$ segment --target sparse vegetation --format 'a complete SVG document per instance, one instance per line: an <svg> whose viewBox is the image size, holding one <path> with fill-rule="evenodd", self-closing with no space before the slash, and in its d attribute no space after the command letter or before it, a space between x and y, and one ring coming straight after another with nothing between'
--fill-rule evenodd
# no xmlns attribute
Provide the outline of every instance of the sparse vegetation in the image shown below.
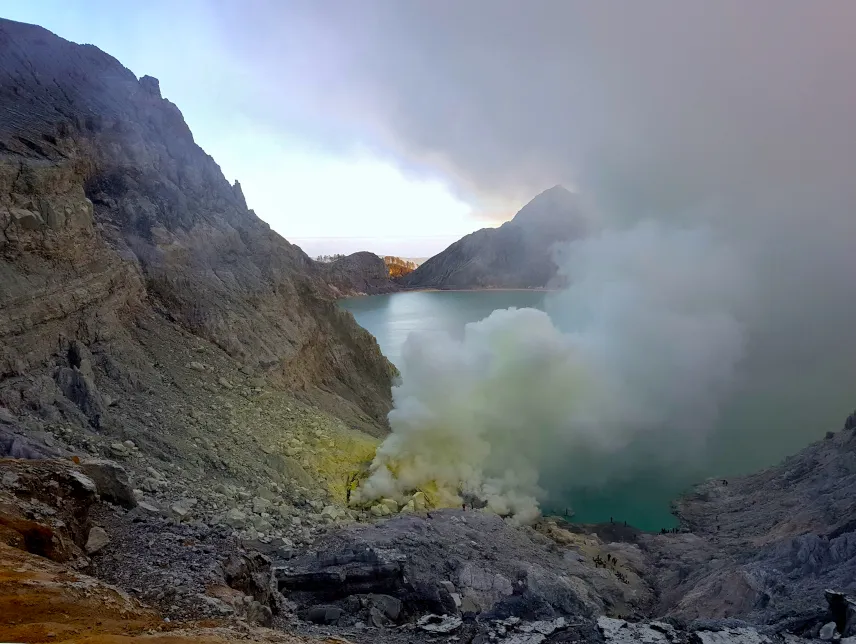
<svg viewBox="0 0 856 644"><path fill-rule="evenodd" d="M416 269L417 265L415 262L403 259L396 256L384 256L383 260L389 272L389 276L392 278L396 278L401 277L411 272Z"/></svg>
<svg viewBox="0 0 856 644"><path fill-rule="evenodd" d="M324 263L330 263L343 258L346 256L342 254L322 255L315 256L316 261Z"/></svg>

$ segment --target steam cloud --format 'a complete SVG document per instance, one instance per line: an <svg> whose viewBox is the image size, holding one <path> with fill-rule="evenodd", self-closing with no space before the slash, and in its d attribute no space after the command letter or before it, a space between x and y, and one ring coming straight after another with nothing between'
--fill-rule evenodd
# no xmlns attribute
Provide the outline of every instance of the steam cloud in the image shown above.
<svg viewBox="0 0 856 644"><path fill-rule="evenodd" d="M476 486L512 473L526 482L517 486L535 497L532 468L547 489L578 480L620 480L663 458L698 475L725 475L770 464L839 426L856 397L856 299L852 294L856 265L856 84L849 81L856 66L856 3L846 0L813 3L795 0L532 2L489 0L420 2L323 0L319 2L255 3L256 13L237 7L218 17L229 61L246 61L247 75L258 79L257 117L280 123L285 105L290 119L337 149L358 140L423 174L441 176L464 195L518 205L547 186L558 182L577 188L602 234L570 248L561 261L574 287L551 304L552 327L542 315L527 311L502 313L468 329L464 340L415 338L409 343L392 421L394 433L384 446L369 488L385 494L414 482L384 479L382 464L393 455L412 454L415 472L426 470L419 454L447 455L449 478L465 480L473 467ZM479 367L494 375L492 389L472 380ZM514 359L523 377L501 376ZM470 392L471 409L458 391Z"/></svg>
<svg viewBox="0 0 856 644"><path fill-rule="evenodd" d="M457 490L483 498L494 511L527 522L538 514L539 474L561 466L566 481L590 481L592 474L586 462L600 461L640 440L658 442L664 463L695 454L715 423L719 401L728 391L744 342L742 325L734 313L745 297L747 280L738 257L709 230L665 228L654 222L645 222L623 230L609 230L569 245L563 264L574 284L552 302L551 315L535 309L498 310L480 322L468 324L460 341L444 334L412 334L403 348L403 382L393 390L395 407L389 416L392 432L377 452L371 475L360 488L357 500L391 497L401 499L415 490L435 485L452 499Z"/></svg>

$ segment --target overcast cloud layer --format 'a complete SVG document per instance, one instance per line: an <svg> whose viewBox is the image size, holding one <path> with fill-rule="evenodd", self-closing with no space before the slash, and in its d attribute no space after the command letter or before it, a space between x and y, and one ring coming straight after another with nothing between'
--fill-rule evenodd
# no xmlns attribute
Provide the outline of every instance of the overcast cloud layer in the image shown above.
<svg viewBox="0 0 856 644"><path fill-rule="evenodd" d="M270 119L286 103L333 142L345 131L360 134L420 173L441 175L465 194L479 194L492 204L525 197L557 181L578 187L595 217L612 226L648 219L676 225L706 225L727 241L752 276L754 299L736 312L747 329L747 347L737 375L739 393L723 406L719 450L731 467L777 457L836 426L856 400L854 347L853 244L856 239L856 51L856 4L845 0L815 3L776 0L639 2L385 1L258 3L219 14L230 51L268 78Z"/></svg>
<svg viewBox="0 0 856 644"><path fill-rule="evenodd" d="M806 190L846 185L856 130L849 125L856 103L856 90L848 79L856 61L853 37L856 6L849 2L739 1L572 2L492 0L412 2L324 0L230 4L219 13L223 46L264 77L275 101L267 104L272 115L286 111L316 116L318 127L332 138L361 129L414 161L452 172L461 186L525 199L550 184L562 181L599 189L643 207L671 208L764 188L790 192L793 183L820 182Z"/></svg>

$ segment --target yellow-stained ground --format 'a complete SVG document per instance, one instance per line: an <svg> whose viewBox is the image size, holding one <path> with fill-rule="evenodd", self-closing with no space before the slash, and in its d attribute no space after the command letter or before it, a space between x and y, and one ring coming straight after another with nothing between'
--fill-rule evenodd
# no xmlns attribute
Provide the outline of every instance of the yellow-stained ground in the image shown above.
<svg viewBox="0 0 856 644"><path fill-rule="evenodd" d="M155 644L187 644L191 642L207 644L222 644L234 642L268 642L272 644L303 644L323 642L341 642L341 640L315 640L259 627L233 627L213 621L194 623L165 623L157 613L115 588L49 560L0 543L0 642L118 644L143 641Z"/></svg>

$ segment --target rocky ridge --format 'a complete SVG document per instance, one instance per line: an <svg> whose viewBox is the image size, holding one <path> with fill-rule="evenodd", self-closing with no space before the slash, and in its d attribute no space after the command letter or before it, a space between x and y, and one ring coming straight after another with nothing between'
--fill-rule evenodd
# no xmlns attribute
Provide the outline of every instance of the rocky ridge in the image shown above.
<svg viewBox="0 0 856 644"><path fill-rule="evenodd" d="M582 234L583 225L576 196L561 186L556 186L535 197L510 220L497 228L485 228L465 236L440 253L427 260L410 273L398 280L402 286L410 288L465 289L494 288L532 288L547 287L556 276L557 268L552 254L556 243L572 239Z"/></svg>
<svg viewBox="0 0 856 644"><path fill-rule="evenodd" d="M400 290L400 286L390 278L389 271L382 258L373 253L364 251L351 254L328 263L318 263L322 273L332 289L343 296L369 295L390 293Z"/></svg>
<svg viewBox="0 0 856 644"><path fill-rule="evenodd" d="M77 452L123 459L144 481L147 468L167 473L174 485L190 494L223 482L257 487L261 480L286 485L293 479L327 494L326 478L300 454L305 437L318 430L329 440L342 436L341 445L366 445L384 432L394 368L383 358L374 339L333 303L341 293L314 261L278 235L248 209L239 184L229 185L214 161L197 146L177 107L161 96L156 78L137 78L113 58L92 46L69 43L41 28L0 20L0 280L0 435L5 436L6 453L54 455ZM365 448L345 458L362 459Z"/></svg>

